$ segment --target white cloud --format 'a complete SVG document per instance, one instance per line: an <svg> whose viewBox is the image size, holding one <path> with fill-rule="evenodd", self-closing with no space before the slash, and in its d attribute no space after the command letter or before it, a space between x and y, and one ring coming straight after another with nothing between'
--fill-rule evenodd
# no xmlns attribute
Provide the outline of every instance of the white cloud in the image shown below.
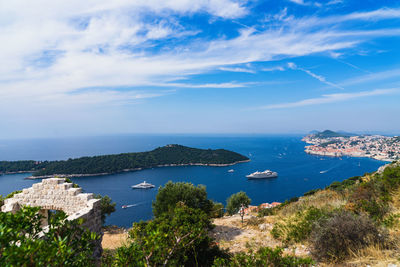
<svg viewBox="0 0 400 267"><path fill-rule="evenodd" d="M307 4L303 1L305 0L289 0L290 2L301 5L305 5Z"/></svg>
<svg viewBox="0 0 400 267"><path fill-rule="evenodd" d="M252 74L256 73L256 71L250 68L236 67L221 67L218 69L222 71L235 72L239 72L250 73L254 73Z"/></svg>
<svg viewBox="0 0 400 267"><path fill-rule="evenodd" d="M263 68L260 70L268 72L275 71L285 71L285 67L279 66L275 66L277 67Z"/></svg>
<svg viewBox="0 0 400 267"><path fill-rule="evenodd" d="M92 88L101 87L111 92L118 87L164 86L172 80L218 69L228 71L255 72L251 67L231 67L256 61L264 61L308 55L315 53L342 50L355 47L361 43L380 36L400 36L400 30L395 28L390 30L384 29L349 31L339 24L351 20L387 19L398 17L400 9L380 9L375 11L323 18L318 17L300 18L288 17L286 8L274 19L277 27L250 27L242 29L235 38L219 37L212 39L189 39L174 45L157 48L158 42L168 40L168 44L199 33L200 29L189 27L172 18L174 14L184 15L205 12L223 19L235 19L246 15L248 11L242 1L226 0L201 0L197 1L181 0L136 0L102 1L96 0L80 1L76 0L62 1L22 1L14 0L1 5L0 14L0 41L2 51L0 55L0 105L10 105L22 99L37 100L56 95L60 105L63 104L62 96L70 100L69 94L77 92L82 88ZM242 83L228 82L220 84L190 85L174 84L166 86L230 88L246 86ZM312 77L329 84L324 77L302 70ZM106 99L104 93L93 92L92 99ZM261 71L283 71L283 66L270 69L266 68ZM109 97L111 102L118 99L112 93ZM147 19L146 14L155 20ZM318 26L321 21L324 27Z"/></svg>
<svg viewBox="0 0 400 267"><path fill-rule="evenodd" d="M354 78L348 79L341 83L341 85L346 86L354 85L359 84L371 83L379 81L382 81L390 79L397 78L400 76L400 69L398 68L394 68L396 69L392 69L384 71L377 72L359 76Z"/></svg>
<svg viewBox="0 0 400 267"><path fill-rule="evenodd" d="M338 88L339 89L344 89L344 88L334 83L327 81L326 78L320 75L318 75L306 69L299 67L294 63L293 62L289 62L288 65L289 68L295 70L299 70L304 72L310 76L327 85Z"/></svg>
<svg viewBox="0 0 400 267"><path fill-rule="evenodd" d="M321 97L306 99L295 102L284 103L278 104L273 104L260 107L260 109L280 109L300 107L314 105L318 105L332 103L340 102L352 99L374 96L385 95L396 94L400 92L400 89L379 89L371 91L365 91L353 93L344 93L332 94L322 95Z"/></svg>

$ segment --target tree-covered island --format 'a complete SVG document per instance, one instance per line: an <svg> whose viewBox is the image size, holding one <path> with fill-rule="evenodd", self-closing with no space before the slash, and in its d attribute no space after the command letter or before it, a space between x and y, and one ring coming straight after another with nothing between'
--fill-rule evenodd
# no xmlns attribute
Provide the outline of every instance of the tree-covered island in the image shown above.
<svg viewBox="0 0 400 267"><path fill-rule="evenodd" d="M104 174L109 174L127 171L131 171L154 167L169 166L195 165L218 166L223 166L232 165L241 162L249 161L249 158L238 153L223 149L198 149L175 144L157 148L151 151L134 153L124 153L118 154L87 157L57 161L35 161L31 160L17 161L0 161L0 173L32 172L34 177L38 177L56 175L81 176L86 176Z"/></svg>

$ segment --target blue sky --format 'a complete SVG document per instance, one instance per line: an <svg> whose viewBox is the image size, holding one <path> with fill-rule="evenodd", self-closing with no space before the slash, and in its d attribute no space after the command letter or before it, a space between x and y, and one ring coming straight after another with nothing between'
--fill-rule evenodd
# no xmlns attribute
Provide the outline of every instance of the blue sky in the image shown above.
<svg viewBox="0 0 400 267"><path fill-rule="evenodd" d="M362 132L400 133L400 1L304 0L237 1L233 0L167 0L103 1L99 0L37 1L0 1L0 138L16 138L92 135L124 133L240 133L251 134L306 133L315 129L328 129Z"/></svg>

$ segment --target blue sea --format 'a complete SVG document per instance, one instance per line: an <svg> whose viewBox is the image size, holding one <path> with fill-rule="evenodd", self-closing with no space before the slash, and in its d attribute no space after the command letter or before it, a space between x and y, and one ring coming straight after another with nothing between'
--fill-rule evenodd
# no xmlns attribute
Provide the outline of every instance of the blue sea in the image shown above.
<svg viewBox="0 0 400 267"><path fill-rule="evenodd" d="M205 185L210 199L226 204L226 200L231 194L241 191L246 192L251 199L253 205L275 201L282 202L295 196L299 196L312 189L325 187L335 181L341 181L347 178L374 171L386 162L365 158L353 158L347 157L337 158L308 155L304 151L305 143L301 141L302 135L282 135L278 136L268 135L239 136L181 135L121 135L117 136L16 140L0 140L0 160L21 160L25 159L42 160L59 160L84 156L146 151L169 144L179 144L199 148L223 148L237 152L249 157L252 161L226 167L208 167L198 166L153 168L140 171L103 176L78 178L71 179L83 188L85 192L89 192L110 196L116 203L117 211L107 218L106 224L111 224L129 228L136 221L152 219L152 210L151 205L157 193L158 187L170 181L176 182L181 181ZM28 187L39 180L24 180L29 174L15 174L13 175L0 175L0 195L6 195L13 191ZM259 180L247 180L245 176L255 171L261 171L268 169L279 172L278 178ZM130 186L145 181L156 185L156 188L148 190L133 190ZM129 208L122 210L121 205L134 205ZM233 173L227 171L234 168Z"/></svg>

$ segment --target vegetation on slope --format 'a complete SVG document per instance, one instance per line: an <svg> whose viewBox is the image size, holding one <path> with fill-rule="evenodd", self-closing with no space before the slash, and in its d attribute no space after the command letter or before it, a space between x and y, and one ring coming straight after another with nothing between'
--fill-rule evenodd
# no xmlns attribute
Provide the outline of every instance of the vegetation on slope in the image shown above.
<svg viewBox="0 0 400 267"><path fill-rule="evenodd" d="M244 156L234 152L222 149L210 150L212 149L200 149L187 147L179 145L168 145L147 152L129 153L88 157L84 157L60 161L46 161L42 162L26 161L18 161L12 162L4 161L0 161L0 172L34 171L34 176L40 176L58 174L89 174L116 173L121 171L155 167L160 165L183 164L230 164L249 159Z"/></svg>
<svg viewBox="0 0 400 267"><path fill-rule="evenodd" d="M314 133L315 137L320 138L339 137L349 137L352 135L343 133L336 132L329 130L324 130L326 131L315 133L315 135Z"/></svg>
<svg viewBox="0 0 400 267"><path fill-rule="evenodd" d="M374 261L382 261L382 258L364 257L367 253L376 256L383 255L388 262L400 262L400 239L399 235L400 227L400 164L394 163L384 169L381 173L377 172L359 177L353 177L341 182L335 182L323 190L313 190L306 193L303 197L289 201L265 214L275 216L275 222L271 233L276 239L280 240L285 244L304 244L308 246L315 260L330 263L359 261L365 264Z"/></svg>

